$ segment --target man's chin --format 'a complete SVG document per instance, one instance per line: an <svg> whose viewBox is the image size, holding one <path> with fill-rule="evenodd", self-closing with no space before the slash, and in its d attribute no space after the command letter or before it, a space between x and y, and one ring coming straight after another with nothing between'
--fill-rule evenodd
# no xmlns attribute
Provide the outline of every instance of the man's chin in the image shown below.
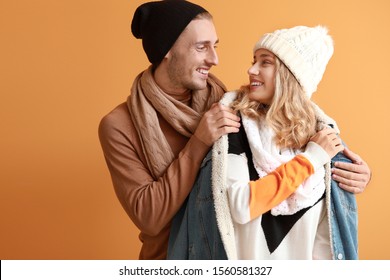
<svg viewBox="0 0 390 280"><path fill-rule="evenodd" d="M206 89L207 85L207 80L200 80L202 81L198 81L198 82L193 84L192 86L192 90L202 90Z"/></svg>

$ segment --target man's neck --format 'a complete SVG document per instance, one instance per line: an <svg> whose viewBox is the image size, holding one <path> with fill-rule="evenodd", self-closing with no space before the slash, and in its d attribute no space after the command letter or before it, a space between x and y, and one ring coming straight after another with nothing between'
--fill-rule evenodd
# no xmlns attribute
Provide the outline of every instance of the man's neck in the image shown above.
<svg viewBox="0 0 390 280"><path fill-rule="evenodd" d="M155 69L156 70L152 73L156 83L164 92L172 96L174 96L187 95L185 94L191 90L183 88L178 88L173 85L172 84L167 74L168 73L166 69L161 64Z"/></svg>
<svg viewBox="0 0 390 280"><path fill-rule="evenodd" d="M154 71L153 76L157 85L168 95L177 100L189 106L191 102L191 90L189 89L181 89L175 88L172 86L170 86L170 82L169 79L166 74L168 72L164 69L161 69L161 67L156 67L158 68Z"/></svg>

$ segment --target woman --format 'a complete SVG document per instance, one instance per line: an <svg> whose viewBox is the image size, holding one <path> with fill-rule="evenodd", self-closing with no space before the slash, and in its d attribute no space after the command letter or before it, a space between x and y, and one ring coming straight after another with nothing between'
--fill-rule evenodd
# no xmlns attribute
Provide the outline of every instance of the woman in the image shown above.
<svg viewBox="0 0 390 280"><path fill-rule="evenodd" d="M227 93L221 102L234 107L241 115L243 126L239 133L223 137L214 145L212 168L212 196L217 223L203 213L207 208L201 209L195 201L203 201L199 194L208 194L206 185L201 183L195 186L189 198L187 208L183 208L181 222L174 224L176 235L170 237L169 258L223 258L242 259L357 259L357 229L356 202L354 196L339 189L330 176L330 160L338 153L337 157L342 158L343 145L337 135L337 125L309 100L321 79L333 51L333 43L325 28L319 26L312 28L300 26L294 28L279 30L265 35L255 44L253 65L248 71L251 83L238 91ZM180 234L187 231L187 242ZM349 203L346 209L342 209L345 200ZM196 234L197 228L207 229ZM187 245L190 249L181 255ZM197 220L201 220L201 225L196 225Z"/></svg>
<svg viewBox="0 0 390 280"><path fill-rule="evenodd" d="M270 204L273 200L265 194L257 193L268 191L259 188L253 183L249 183L249 174L246 162L252 163L255 170L252 180L263 177L304 150L309 148L312 143L308 142L311 137L328 125L335 126L334 122L330 120L325 121L319 109L309 100L322 77L328 62L333 53L333 42L326 29L320 26L313 28L299 26L289 29L279 30L263 36L255 46L254 56L255 60L248 72L250 79L250 85L244 87L239 91L237 100L231 105L241 113L253 160L247 161L246 154L236 157L230 156L228 160L228 178L227 189L235 232L238 258L243 259L331 259L332 255L325 195L326 190L330 188L329 162L333 155L316 166L315 162L325 156L319 151L315 153L315 159L311 160L316 171L300 185L295 192L278 205ZM233 141L231 145L243 146L239 141ZM342 143L335 141L335 145L342 149ZM240 167L246 167L242 172L238 172ZM274 187L281 187L276 182Z"/></svg>

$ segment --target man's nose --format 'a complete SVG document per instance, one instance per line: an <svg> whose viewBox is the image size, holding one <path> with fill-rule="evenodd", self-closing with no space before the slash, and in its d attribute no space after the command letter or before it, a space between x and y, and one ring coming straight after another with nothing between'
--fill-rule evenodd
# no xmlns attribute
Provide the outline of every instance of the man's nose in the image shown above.
<svg viewBox="0 0 390 280"><path fill-rule="evenodd" d="M211 64L212 65L217 65L219 62L218 56L215 48L210 48L210 50L207 57L207 63Z"/></svg>

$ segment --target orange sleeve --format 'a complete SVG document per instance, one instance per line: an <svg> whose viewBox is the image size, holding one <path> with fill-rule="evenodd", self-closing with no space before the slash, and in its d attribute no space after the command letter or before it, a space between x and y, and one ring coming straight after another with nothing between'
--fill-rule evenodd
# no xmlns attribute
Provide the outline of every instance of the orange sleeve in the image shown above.
<svg viewBox="0 0 390 280"><path fill-rule="evenodd" d="M250 181L249 185L250 189L250 204L249 202L251 220L263 214L279 204L294 192L303 182L307 178L314 173L314 168L308 159L301 155L298 155L288 162L280 166L266 176L255 181Z"/></svg>

